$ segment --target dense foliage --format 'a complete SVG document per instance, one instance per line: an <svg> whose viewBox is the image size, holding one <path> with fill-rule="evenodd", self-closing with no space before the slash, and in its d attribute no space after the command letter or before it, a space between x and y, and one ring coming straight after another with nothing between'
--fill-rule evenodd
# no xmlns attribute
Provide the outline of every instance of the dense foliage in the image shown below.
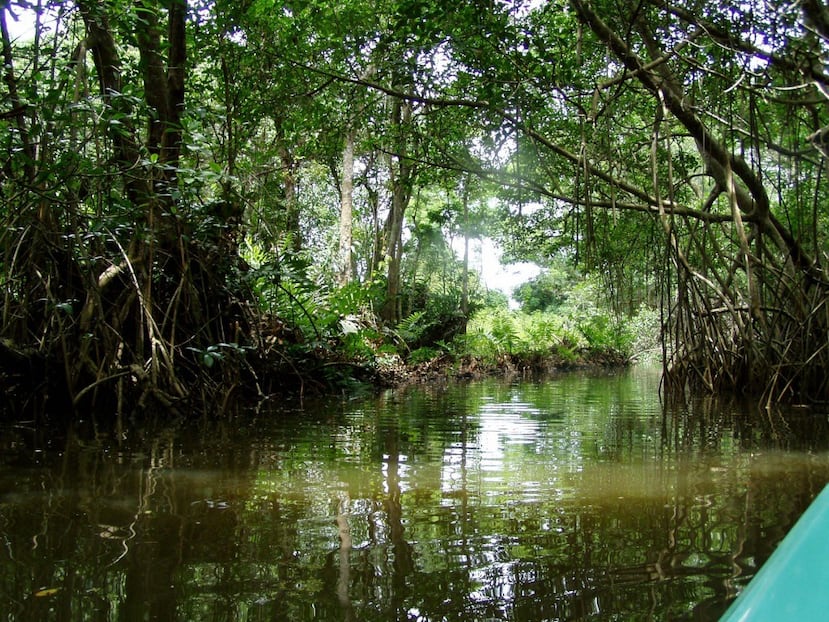
<svg viewBox="0 0 829 622"><path fill-rule="evenodd" d="M543 355L568 356L585 345L628 355L652 347L658 318L669 388L681 393L687 385L762 393L770 400L829 400L829 314L826 298L829 13L819 2L758 1L734 7L692 0L627 4L595 0L454 3L452 12L434 0L239 2L41 0L4 4L0 12L4 61L1 124L0 280L3 298L0 344L0 378L10 400L24 407L48 398L72 405L109 404L119 413L144 402L174 405L189 397L222 404L238 389L269 393L288 383L304 389L411 359L420 362L441 356L511 352L522 340ZM474 240L498 239L509 258L537 261L546 272L515 294L531 323L509 315L476 276Z"/></svg>

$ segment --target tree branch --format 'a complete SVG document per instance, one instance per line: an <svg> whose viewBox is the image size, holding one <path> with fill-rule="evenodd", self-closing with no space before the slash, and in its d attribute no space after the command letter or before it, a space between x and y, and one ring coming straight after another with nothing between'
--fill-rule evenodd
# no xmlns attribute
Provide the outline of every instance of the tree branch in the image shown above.
<svg viewBox="0 0 829 622"><path fill-rule="evenodd" d="M712 178L723 188L729 187L728 181L731 173L743 183L734 185L738 207L747 216L757 216L756 221L762 229L773 231L773 239L782 242L794 262L816 282L827 285L822 273L793 236L771 213L769 199L761 179L743 159L728 151L722 143L716 139L690 106L677 81L665 64L659 65L656 72L643 71L645 64L619 36L582 0L569 0L580 20L600 39L629 70L635 72L640 83L659 100L686 129L693 138ZM663 56L655 40L640 23L639 32L651 54L658 57Z"/></svg>

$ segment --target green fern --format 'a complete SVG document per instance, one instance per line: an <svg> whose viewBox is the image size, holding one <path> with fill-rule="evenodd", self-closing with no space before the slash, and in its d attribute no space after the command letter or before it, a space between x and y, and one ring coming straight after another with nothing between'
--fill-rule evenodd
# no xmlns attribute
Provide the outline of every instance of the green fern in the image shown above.
<svg viewBox="0 0 829 622"><path fill-rule="evenodd" d="M490 334L493 341L501 351L510 354L514 353L515 347L519 340L516 327L511 317L505 314L498 314L493 319Z"/></svg>
<svg viewBox="0 0 829 622"><path fill-rule="evenodd" d="M427 326L420 323L426 315L425 311L415 311L405 318L401 319L397 325L397 331L406 342L412 342L417 340L423 333Z"/></svg>

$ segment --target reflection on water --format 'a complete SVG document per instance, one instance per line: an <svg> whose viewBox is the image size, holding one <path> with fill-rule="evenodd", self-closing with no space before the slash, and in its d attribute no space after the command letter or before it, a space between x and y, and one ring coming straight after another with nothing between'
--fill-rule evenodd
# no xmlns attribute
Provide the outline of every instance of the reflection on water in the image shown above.
<svg viewBox="0 0 829 622"><path fill-rule="evenodd" d="M799 413L752 415L747 408L700 401L690 407L662 412L656 373L638 370L620 375L594 377L578 373L546 382L483 382L439 388L418 388L369 400L321 404L301 412L273 411L204 426L181 425L135 430L122 439L75 429L49 439L22 424L0 429L0 608L10 620L681 620L716 620L829 478L829 447L825 414Z"/></svg>

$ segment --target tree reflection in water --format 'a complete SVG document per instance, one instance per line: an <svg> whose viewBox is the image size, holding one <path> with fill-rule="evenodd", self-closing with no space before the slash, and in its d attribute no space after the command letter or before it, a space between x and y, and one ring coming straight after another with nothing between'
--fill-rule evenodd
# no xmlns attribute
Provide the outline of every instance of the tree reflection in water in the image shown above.
<svg viewBox="0 0 829 622"><path fill-rule="evenodd" d="M2 429L0 484L0 602L13 620L439 620L716 619L829 478L825 417L773 418L749 427L743 406L701 402L662 412L653 377L634 374L597 378L578 374L543 383L504 384L493 381L439 389L420 389L363 402L324 404L300 413L269 413L201 427L152 427L134 430L128 439L73 430L52 437L18 425Z"/></svg>

